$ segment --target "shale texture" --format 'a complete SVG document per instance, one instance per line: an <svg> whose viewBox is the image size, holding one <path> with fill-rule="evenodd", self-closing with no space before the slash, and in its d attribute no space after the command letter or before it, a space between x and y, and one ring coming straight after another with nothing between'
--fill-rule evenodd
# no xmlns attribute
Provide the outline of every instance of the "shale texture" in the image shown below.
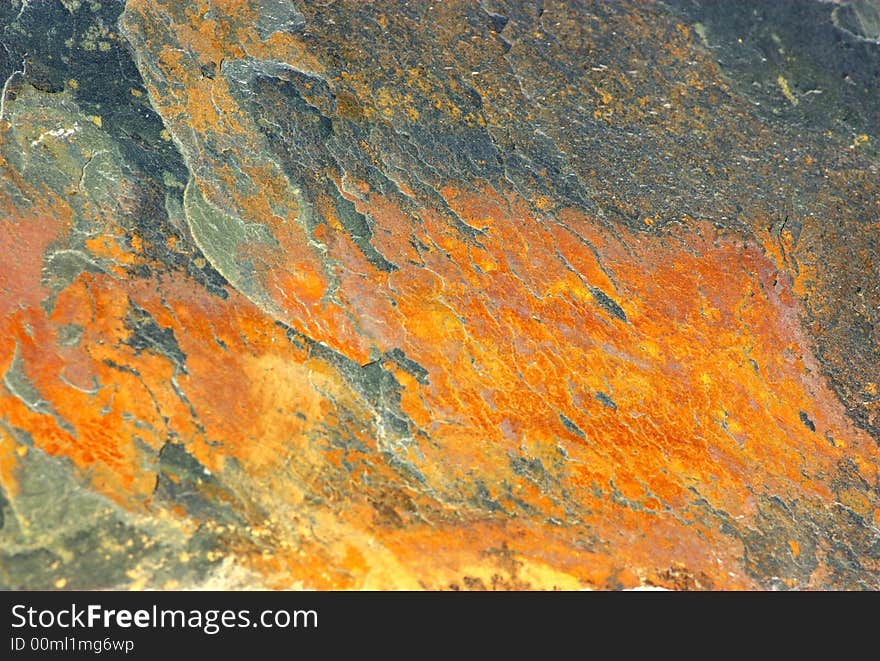
<svg viewBox="0 0 880 661"><path fill-rule="evenodd" d="M167 0L9 0L0 9L0 588L614 589L656 585L673 589L880 589L880 5L873 1L668 2Z"/></svg>

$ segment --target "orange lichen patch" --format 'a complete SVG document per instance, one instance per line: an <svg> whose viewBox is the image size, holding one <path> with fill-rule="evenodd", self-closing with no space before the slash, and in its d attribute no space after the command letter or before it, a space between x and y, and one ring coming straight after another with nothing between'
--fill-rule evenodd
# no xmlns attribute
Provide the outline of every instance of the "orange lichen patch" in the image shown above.
<svg viewBox="0 0 880 661"><path fill-rule="evenodd" d="M320 587L464 586L524 587L633 585L748 587L751 579L728 571L742 552L740 543L699 520L697 496L734 519L758 514L742 490L825 500L831 495L823 474L844 456L865 456L860 469L873 480L874 446L851 428L817 374L787 283L759 248L727 240L705 224L680 237L668 232L631 242L605 235L592 220L569 209L548 227L538 224L526 204L485 191L479 198L446 189L447 202L464 223L482 229L477 247L454 239L445 219L425 209L420 230L392 200L373 196L357 205L398 236L414 231L422 243L444 248L418 252L427 269L416 265L411 248L384 241L381 248L402 267L392 274L378 274L344 233L330 224L321 238L344 267L337 296L365 333L384 350L399 346L428 373L427 385L392 367L401 389L400 409L431 438L414 453L398 450L444 498L460 503L477 538L463 535L461 526L407 524L388 508L373 524L363 486L400 482L399 474L374 458L379 447L367 405L331 366L290 343L283 329L234 291L226 302L209 296L187 281L124 280L86 273L59 295L50 322L84 327L79 346L37 351L57 341L41 310L28 312L32 335L15 334L34 385L75 433L60 428L56 419L11 402L3 410L10 425L30 430L42 450L67 456L92 475L94 486L132 507L148 498L153 481L132 438L157 451L172 432L211 473L233 475L257 511L292 512L321 492L336 506L322 518L324 539L336 540L320 551L299 538L298 516L271 524L271 540L239 549L250 566L273 575L274 584ZM129 299L175 333L186 367L156 352L134 350L125 323ZM339 410L360 411L361 421L344 432L359 438L360 451L315 441L339 423ZM570 550L585 529L618 552ZM125 264L124 242L88 243L100 256ZM479 512L486 509L528 516L524 527L499 524ZM487 555L494 548L507 548L519 569L504 574ZM855 492L848 505L868 514L872 504ZM284 291L309 296L298 281L287 279ZM345 328L324 313L327 331ZM376 549L365 542L374 533L382 542ZM423 545L436 549L430 557L417 552ZM816 431L803 424L801 411L808 415ZM434 507L421 495L418 507Z"/></svg>
<svg viewBox="0 0 880 661"><path fill-rule="evenodd" d="M146 416L142 410L150 401L142 386L134 380L129 385L130 390L111 385L117 378L110 368L92 360L77 349L66 347L48 351L48 347L57 346L52 327L41 309L28 310L27 326L23 326L24 319L8 318L17 342L19 359L26 376L45 404L35 410L23 401L4 397L2 411L8 425L30 431L36 445L50 454L67 456L88 471L109 495L131 505L130 493L148 493L152 488L152 479L137 470L138 463L132 441L135 436L149 438L149 433L139 430L132 420L144 415L144 419L152 419L156 414L147 407ZM90 324L92 319L77 318L80 323ZM75 296L78 288L66 290ZM30 329L30 333L20 332L23 327ZM55 319L66 320L63 314Z"/></svg>
<svg viewBox="0 0 880 661"><path fill-rule="evenodd" d="M3 211L3 229L0 233L0 346L0 373L8 373L16 356L20 351L21 343L33 342L27 331L34 333L30 309L37 306L48 293L40 284L44 251L70 227L70 209L62 202L44 199L36 204L29 213L21 213L5 194L0 193L0 207ZM29 411L24 403L11 395L8 386L0 389L0 462L0 483L13 495L18 491L14 473L19 459L26 455L26 446L19 445L9 428L15 421L8 413L14 409L21 417L19 428L28 429L31 421L39 428L45 428L52 440L61 435L53 424L46 424L41 415ZM10 182L17 182L18 177L3 161L0 166Z"/></svg>
<svg viewBox="0 0 880 661"><path fill-rule="evenodd" d="M344 233L329 226L322 238L342 266L338 296L359 328L384 350L399 346L427 372L427 384L388 364L401 388L400 411L429 436L415 451L397 449L442 499L454 503L466 523L449 523L430 496L415 494L411 505L380 495L403 478L377 454L381 443L369 405L332 366L289 341L283 328L233 290L226 301L208 295L183 277L159 281L84 274L59 294L50 316L33 299L28 309L5 317L33 385L51 405L57 418L6 397L3 410L8 425L29 430L39 448L68 457L92 476L93 486L133 509L147 504L156 474L143 470L145 451L156 452L169 437L177 439L212 473L225 476L249 507L250 540L235 550L250 567L270 575L274 587L556 587L654 584L675 587L752 587L751 578L730 569L742 554L741 543L707 522L700 498L732 520L751 520L759 511L744 491L825 502L832 496L825 475L841 458L853 456L866 479L876 479L876 448L852 428L818 375L787 281L758 247L727 239L708 225L694 225L690 233L614 238L575 210L559 213L549 228L538 223L525 203L485 190L479 198L446 188L447 201L464 223L481 229L478 246L455 240L446 220L426 209L418 229L392 200L373 196L357 203L393 234L416 233L421 244L444 246L417 253L425 269L412 259L412 247L384 241L382 250L401 267L392 274L377 273ZM130 301L146 311L159 327L172 329L186 364L177 365L165 354L133 347L126 322ZM101 257L127 263L124 241L88 243ZM84 329L77 347L58 346L56 327L74 324ZM298 524L306 514L320 523L322 544L302 534ZM9 479L18 456L4 437L3 479ZM853 491L846 505L872 517L872 502ZM407 509L431 513L431 526L413 520ZM345 328L325 312L326 332ZM515 514L529 523L502 523L501 516ZM288 278L284 289L297 295L302 285ZM349 439L341 445L327 433L335 428ZM356 419L343 424L341 410ZM18 278L39 278L35 269Z"/></svg>
<svg viewBox="0 0 880 661"><path fill-rule="evenodd" d="M137 260L137 256L128 251L120 244L123 240L122 234L106 234L100 236L85 240L84 244L92 254L98 257L106 259L117 264L129 264L133 263ZM137 251L140 244L136 241L132 247ZM124 271L120 269L116 269L116 273L121 275Z"/></svg>
<svg viewBox="0 0 880 661"><path fill-rule="evenodd" d="M100 277L84 277L61 294L51 321L58 324L79 323L85 330L77 348L45 349L53 344L45 321L35 314L29 319L35 342L21 345L21 358L33 383L67 425L62 429L53 417L30 411L19 402L5 398L2 411L7 425L28 430L36 445L45 451L66 456L90 476L94 487L127 507L137 509L147 502L155 482L155 473L143 467L152 461L141 454L148 448L157 451L171 434L180 439L209 470L220 472L230 458L246 469L249 479L264 481L296 457L295 466L286 479L293 480L298 469L309 472L309 434L333 417L335 405L328 407L325 397L351 408L337 374L314 372L277 327L246 302L238 319L224 315L191 286L175 285L161 304L154 283L133 281L127 284ZM138 301L161 324L173 322L187 356L186 374L176 373L165 357L135 352L124 343L127 333L123 327L128 297ZM83 392L59 380L77 361L91 367L90 392ZM276 489L293 506L303 497L293 482ZM4 444L3 479L14 486L9 461L16 461ZM220 362L210 348L222 341L230 358ZM309 483L327 477L327 471L313 470ZM175 379L184 395L177 394L171 380ZM76 302L76 297L88 297L92 303ZM138 451L135 438L145 445Z"/></svg>
<svg viewBox="0 0 880 661"><path fill-rule="evenodd" d="M861 453L876 454L868 441L845 422L840 408L812 369L809 345L799 332L794 299L758 249L725 242L707 225L700 229L706 238L664 237L627 247L606 237L593 243L563 227L553 237L587 264L576 281L546 250L549 242L527 218L512 222L503 242L488 232L479 239L488 253L504 255L505 270L479 281L488 297L474 308L475 291L457 265L470 263L460 244L442 243L452 255L442 280L420 278L416 269L405 268L389 278L405 332L406 353L429 371L431 383L418 394L405 392L402 409L420 422L450 416L461 426L432 424L431 433L442 453L426 447L422 468L432 480L466 480L468 475L503 476L504 448L512 445L500 430L516 419L514 439L554 436L577 466L564 481L581 489L578 502L595 506L584 487L592 482L613 486L624 500L681 508L693 497L692 488L734 516L748 516L740 497L745 483L762 493L795 491L812 498L828 498L828 486L819 476L842 456L822 435L857 438ZM620 308L629 313L625 324L584 293L584 281L609 292L620 291ZM548 516L553 510L544 493L519 485L516 492ZM547 292L563 299L549 306L531 291L556 276L569 281ZM596 391L607 391L617 406L613 412L593 398ZM426 212L425 227L436 237L445 230ZM807 410L819 433L809 430L799 414ZM522 300L532 300L530 314L515 313ZM685 239L692 245L688 252L670 247ZM560 423L560 412L576 429ZM489 488L486 497L504 501ZM555 349L565 347L564 361ZM583 218L580 226L596 227Z"/></svg>

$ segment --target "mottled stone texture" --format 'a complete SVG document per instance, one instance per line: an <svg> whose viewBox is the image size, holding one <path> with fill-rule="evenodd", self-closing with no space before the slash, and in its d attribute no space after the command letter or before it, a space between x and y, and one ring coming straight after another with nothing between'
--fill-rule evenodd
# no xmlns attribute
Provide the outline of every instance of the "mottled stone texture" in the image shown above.
<svg viewBox="0 0 880 661"><path fill-rule="evenodd" d="M682 589L880 589L880 157L880 10L876 2L718 2L313 2L282 0L13 0L0 4L0 228L0 586L10 588L192 587L506 589L664 587Z"/></svg>

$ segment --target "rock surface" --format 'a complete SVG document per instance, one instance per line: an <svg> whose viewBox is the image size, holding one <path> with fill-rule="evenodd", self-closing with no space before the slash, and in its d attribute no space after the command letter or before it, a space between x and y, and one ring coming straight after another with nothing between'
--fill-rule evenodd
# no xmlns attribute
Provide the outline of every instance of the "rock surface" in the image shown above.
<svg viewBox="0 0 880 661"><path fill-rule="evenodd" d="M652 586L680 589L880 589L880 157L880 6L875 2L501 2L297 2L285 0L13 0L0 6L0 211L0 587L33 588L615 589Z"/></svg>

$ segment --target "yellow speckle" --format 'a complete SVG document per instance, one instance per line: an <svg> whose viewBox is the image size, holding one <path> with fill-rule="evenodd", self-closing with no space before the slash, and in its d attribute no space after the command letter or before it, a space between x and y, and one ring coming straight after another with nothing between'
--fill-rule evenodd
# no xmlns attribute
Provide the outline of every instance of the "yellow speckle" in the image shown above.
<svg viewBox="0 0 880 661"><path fill-rule="evenodd" d="M859 145L864 144L869 142L869 136L865 134L861 134L863 135L856 136L851 147L852 148L858 147Z"/></svg>
<svg viewBox="0 0 880 661"><path fill-rule="evenodd" d="M147 579L144 577L140 577L135 579L133 583L127 588L131 591L139 591L143 590L147 583Z"/></svg>
<svg viewBox="0 0 880 661"><path fill-rule="evenodd" d="M188 563L190 559L190 554L187 552L183 552L179 554L179 559L181 563Z"/></svg>
<svg viewBox="0 0 880 661"><path fill-rule="evenodd" d="M74 90L78 89L79 85L78 81L75 79L69 79L67 82L68 87L69 87Z"/></svg>
<svg viewBox="0 0 880 661"><path fill-rule="evenodd" d="M100 41L99 43L98 41L98 49L103 52L108 52L111 48L111 44L108 42L104 41Z"/></svg>
<svg viewBox="0 0 880 661"><path fill-rule="evenodd" d="M646 217L643 221L644 224L649 227L653 225L655 221L654 220L654 219L650 217Z"/></svg>
<svg viewBox="0 0 880 661"><path fill-rule="evenodd" d="M56 589L63 589L67 584L67 579L63 578L61 578L56 581L55 581L54 585Z"/></svg>
<svg viewBox="0 0 880 661"><path fill-rule="evenodd" d="M19 457L23 457L27 455L28 450L27 446L25 446L21 445L16 448L16 453L17 453Z"/></svg>
<svg viewBox="0 0 880 661"><path fill-rule="evenodd" d="M194 259L194 263L197 268L201 269L205 267L206 265L206 261L203 257L198 257Z"/></svg>
<svg viewBox="0 0 880 661"><path fill-rule="evenodd" d="M658 358L660 355L660 349L659 345L652 341L647 340L642 343L641 347L642 351L646 353L652 358Z"/></svg>
<svg viewBox="0 0 880 661"><path fill-rule="evenodd" d="M784 97L794 106L798 105L799 101L792 92L789 85L788 81L780 74L777 78L777 82L781 90Z"/></svg>
<svg viewBox="0 0 880 661"><path fill-rule="evenodd" d="M144 94L141 91L133 88L132 88L130 90L131 95L135 97L140 97Z"/></svg>
<svg viewBox="0 0 880 661"><path fill-rule="evenodd" d="M160 133L160 136L162 140L166 141L170 141L171 137L167 130L163 129Z"/></svg>
<svg viewBox="0 0 880 661"><path fill-rule="evenodd" d="M878 384L874 382L871 382L866 385L864 389L867 394L872 395L877 395L878 391Z"/></svg>
<svg viewBox="0 0 880 661"><path fill-rule="evenodd" d="M102 118L97 115L93 115L89 117L90 121L99 127L102 127Z"/></svg>
<svg viewBox="0 0 880 661"><path fill-rule="evenodd" d="M554 204L553 200L549 196L539 195L535 201L535 205L538 209L542 211L546 211L553 208Z"/></svg>

